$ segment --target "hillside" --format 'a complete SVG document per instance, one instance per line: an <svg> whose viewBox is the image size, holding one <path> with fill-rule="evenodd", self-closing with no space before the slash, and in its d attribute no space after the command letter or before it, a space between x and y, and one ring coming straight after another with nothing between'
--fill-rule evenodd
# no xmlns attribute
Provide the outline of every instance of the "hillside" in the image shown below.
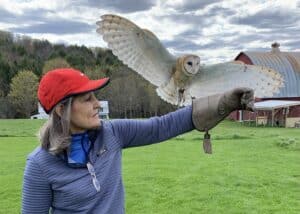
<svg viewBox="0 0 300 214"><path fill-rule="evenodd" d="M105 76L111 78L111 82L109 86L97 93L99 99L109 100L111 117L147 117L155 115L159 115L175 109L175 107L168 104L163 101L157 96L153 86L146 82L143 78L132 71L115 57L110 50L99 47L88 48L84 46L57 44L52 44L46 40L38 40L23 36L16 36L9 32L4 31L0 31L0 118L22 118L26 115L23 111L15 107L9 96L12 79L20 72L25 70L31 71L40 79L43 73L49 66L54 67L58 65L52 65L54 61L58 59L64 61L72 67L80 70L87 74L91 79L100 78ZM37 108L33 108L32 114L36 112Z"/></svg>

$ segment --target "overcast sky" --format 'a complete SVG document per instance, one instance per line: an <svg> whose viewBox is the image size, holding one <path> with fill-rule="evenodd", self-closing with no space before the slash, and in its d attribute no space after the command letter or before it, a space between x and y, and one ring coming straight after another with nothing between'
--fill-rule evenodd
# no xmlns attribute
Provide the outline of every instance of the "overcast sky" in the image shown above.
<svg viewBox="0 0 300 214"><path fill-rule="evenodd" d="M101 15L109 13L121 15L131 20L143 28L147 28L157 35L170 52L176 55L191 53L199 55L203 62L207 64L232 60L242 51L269 51L271 43L276 41L280 43L282 51L300 51L300 0L223 0L147 0L0 0L0 29L23 35L27 35L33 38L46 39L54 43L74 44L90 46L107 47L100 35L96 34L96 23Z"/></svg>

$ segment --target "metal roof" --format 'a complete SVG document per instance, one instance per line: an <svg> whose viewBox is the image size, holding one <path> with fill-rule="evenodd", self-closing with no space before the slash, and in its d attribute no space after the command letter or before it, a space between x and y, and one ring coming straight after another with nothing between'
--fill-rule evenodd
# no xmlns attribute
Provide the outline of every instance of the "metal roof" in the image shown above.
<svg viewBox="0 0 300 214"><path fill-rule="evenodd" d="M272 110L280 108L285 108L287 107L300 105L300 101L292 101L274 100L267 100L269 101L256 102L254 105L254 109L257 110Z"/></svg>
<svg viewBox="0 0 300 214"><path fill-rule="evenodd" d="M238 55L245 54L251 60L254 65L260 65L269 67L279 72L283 76L284 80L284 87L280 89L279 93L276 94L272 97L300 97L300 52L281 52L278 47L275 51L273 47L273 50L269 52L243 52Z"/></svg>

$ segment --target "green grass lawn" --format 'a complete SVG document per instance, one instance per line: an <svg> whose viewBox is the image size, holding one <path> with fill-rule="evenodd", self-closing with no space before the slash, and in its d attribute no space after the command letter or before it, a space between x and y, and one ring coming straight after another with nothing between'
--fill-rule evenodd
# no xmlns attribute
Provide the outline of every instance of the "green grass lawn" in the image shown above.
<svg viewBox="0 0 300 214"><path fill-rule="evenodd" d="M212 131L213 155L204 154L202 147L202 134L195 131L182 135L160 144L124 150L123 157L123 170L126 193L126 213L160 213L214 213L248 213L252 214L279 213L300 213L300 129L295 129L256 127L247 127L237 123L225 121ZM22 178L26 157L39 143L35 136L43 121L39 120L0 120L0 213L20 213Z"/></svg>

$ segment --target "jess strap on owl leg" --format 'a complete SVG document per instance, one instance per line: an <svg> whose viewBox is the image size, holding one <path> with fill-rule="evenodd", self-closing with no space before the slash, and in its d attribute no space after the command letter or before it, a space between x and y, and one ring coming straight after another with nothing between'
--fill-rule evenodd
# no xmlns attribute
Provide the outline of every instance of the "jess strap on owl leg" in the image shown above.
<svg viewBox="0 0 300 214"><path fill-rule="evenodd" d="M235 89L228 91L223 94L218 94L211 96L206 97L193 100L192 107L192 120L196 129L200 131L204 131L206 132L204 140L204 149L206 153L211 153L210 137L207 130L209 130L217 125L221 121L229 115L232 111L237 110L248 110L252 111L254 103L254 93L252 89L248 88L235 88Z"/></svg>

